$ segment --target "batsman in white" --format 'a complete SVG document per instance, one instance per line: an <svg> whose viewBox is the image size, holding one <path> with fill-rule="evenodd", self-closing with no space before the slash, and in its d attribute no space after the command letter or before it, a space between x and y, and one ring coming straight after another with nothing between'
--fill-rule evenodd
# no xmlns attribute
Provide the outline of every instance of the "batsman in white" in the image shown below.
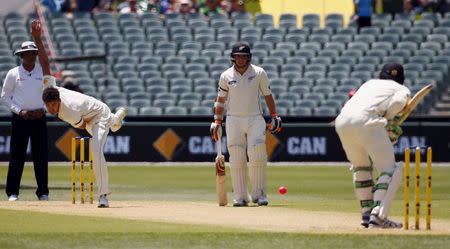
<svg viewBox="0 0 450 249"><path fill-rule="evenodd" d="M88 133L92 136L92 145L93 167L97 185L98 186L99 202L98 207L109 207L109 203L106 196L110 194L108 172L105 158L103 153L103 149L110 129L114 132L120 129L122 125L122 121L127 113L126 108L119 108L116 113L112 113L108 106L102 102L90 96L81 93L56 86L55 78L49 73L43 77L44 89L42 97L48 112L67 122L77 129L86 129ZM48 62L48 57L40 61L44 72L50 72L50 66ZM35 20L33 23L36 27L37 32L41 32L41 24ZM42 43L38 45L38 49L45 51ZM39 56L47 57L46 53L39 53Z"/></svg>
<svg viewBox="0 0 450 249"><path fill-rule="evenodd" d="M403 224L388 219L389 210L402 177L402 164L395 162L393 145L402 133L401 129L394 121L395 116L404 109L410 97L410 90L403 85L404 79L404 73L402 65L395 63L387 63L382 68L379 79L370 80L364 83L344 106L336 119L335 126L346 155L352 165L355 194L361 205L362 221L361 226L372 228L401 228ZM379 176L375 186L373 181L373 167L378 171Z"/></svg>
<svg viewBox="0 0 450 249"><path fill-rule="evenodd" d="M232 46L231 56L232 66L221 74L219 82L218 93L214 107L214 122L209 126L212 138L217 141L218 137L222 135L222 124L225 108L227 112L226 124L227 146L230 156L229 160L234 194L234 207L248 206L249 199L247 181L247 155L249 160L248 167L252 189L250 199L261 207L269 204L266 198L266 171L267 159L265 138L266 125L263 117L260 100L261 94L265 97L266 104L271 114L271 120L266 128L273 133L281 131L281 121L276 112L276 106L269 87L269 81L266 73L263 68L251 64L251 53L249 44L238 42Z"/></svg>

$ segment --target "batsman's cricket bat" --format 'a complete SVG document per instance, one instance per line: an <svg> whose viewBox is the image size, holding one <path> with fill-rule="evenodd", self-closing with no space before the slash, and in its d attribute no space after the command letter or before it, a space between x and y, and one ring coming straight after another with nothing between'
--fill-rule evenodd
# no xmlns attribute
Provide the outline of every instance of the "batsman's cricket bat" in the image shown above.
<svg viewBox="0 0 450 249"><path fill-rule="evenodd" d="M219 205L220 206L226 206L228 202L227 199L226 177L225 172L225 159L223 155L222 156L221 141L221 137L219 137L217 143L216 141L217 149L217 155L215 160L216 174L216 191L218 199Z"/></svg>
<svg viewBox="0 0 450 249"><path fill-rule="evenodd" d="M400 126L410 115L423 98L431 91L434 86L433 84L429 84L416 93L408 102L405 108L405 109L399 118L396 123Z"/></svg>

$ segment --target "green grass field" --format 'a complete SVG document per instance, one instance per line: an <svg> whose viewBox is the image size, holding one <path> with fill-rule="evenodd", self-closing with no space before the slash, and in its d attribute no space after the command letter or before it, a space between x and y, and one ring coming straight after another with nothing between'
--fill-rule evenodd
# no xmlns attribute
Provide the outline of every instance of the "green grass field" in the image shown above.
<svg viewBox="0 0 450 249"><path fill-rule="evenodd" d="M291 232L270 232L258 231L242 228L146 221L126 219L54 214L30 211L0 209L0 248L190 248L448 248L450 241L450 230L445 235L431 235L424 231L405 234L375 234L371 232L354 234L347 234ZM347 167L315 166L294 167L290 166L270 166L268 170L268 195L270 203L268 208L277 207L300 210L358 213L359 205L354 196L351 180L351 174ZM144 167L138 166L112 166L110 170L110 182L113 193L110 198L113 206L114 201L181 201L215 203L215 182L213 167L161 166ZM450 220L449 208L450 204L450 167L433 167L433 219ZM51 166L49 170L50 196L52 201L70 201L70 168L66 166ZM32 167L27 166L24 171L20 201L35 201L34 190L35 183ZM402 188L400 188L391 215L402 216ZM7 167L0 166L1 201L7 201L4 191ZM277 190L282 184L289 189L286 195L279 195Z"/></svg>

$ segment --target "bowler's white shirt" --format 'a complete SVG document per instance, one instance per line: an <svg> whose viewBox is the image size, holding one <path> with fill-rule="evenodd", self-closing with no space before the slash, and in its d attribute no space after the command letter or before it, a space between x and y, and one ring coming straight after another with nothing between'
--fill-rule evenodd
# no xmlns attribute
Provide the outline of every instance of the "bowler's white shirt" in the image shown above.
<svg viewBox="0 0 450 249"><path fill-rule="evenodd" d="M236 71L233 65L221 74L219 82L219 91L227 91L228 93L226 103L227 115L234 116L254 116L262 114L260 99L260 94L267 96L271 94L269 86L269 80L266 73L263 68L251 64L243 75Z"/></svg>
<svg viewBox="0 0 450 249"><path fill-rule="evenodd" d="M367 125L373 125L377 126L386 125L388 120L392 120L395 116L398 113L403 109L410 97L410 90L406 87L392 80L382 80L378 79L376 80L370 80L363 84L357 91L352 98L348 100L342 109L339 115L344 116L348 119L351 117L352 122L361 122Z"/></svg>
<svg viewBox="0 0 450 249"><path fill-rule="evenodd" d="M15 67L8 71L7 75L6 75L1 93L1 99L14 113L18 114L22 110L30 110L43 109L45 105L42 99L43 87L42 80L43 82L43 74L41 66L36 64L31 72L27 71L22 65Z"/></svg>
<svg viewBox="0 0 450 249"><path fill-rule="evenodd" d="M55 87L59 91L61 102L58 113L58 117L63 120L71 124L72 126L77 127L81 126L85 122L108 121L110 115L101 115L105 112L109 112L109 107L102 102L90 96L74 91L60 87ZM101 120L102 118L108 120Z"/></svg>

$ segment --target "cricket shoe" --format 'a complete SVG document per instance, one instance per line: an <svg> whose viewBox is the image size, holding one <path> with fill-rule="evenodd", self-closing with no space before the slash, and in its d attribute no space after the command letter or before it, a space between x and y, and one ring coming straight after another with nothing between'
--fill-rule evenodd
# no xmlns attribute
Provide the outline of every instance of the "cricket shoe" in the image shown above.
<svg viewBox="0 0 450 249"><path fill-rule="evenodd" d="M41 201L49 201L49 196L44 194L44 195L39 196L38 199Z"/></svg>
<svg viewBox="0 0 450 249"><path fill-rule="evenodd" d="M234 207L243 207L248 206L248 202L245 200L235 200L233 204Z"/></svg>
<svg viewBox="0 0 450 249"><path fill-rule="evenodd" d="M365 227L366 228L370 227L369 226L370 221L370 217L371 211L366 211L368 212L364 212L362 215L362 218L361 225Z"/></svg>
<svg viewBox="0 0 450 249"><path fill-rule="evenodd" d="M98 208L107 208L109 207L109 203L107 197L106 199L106 194L102 195L100 195L99 200Z"/></svg>
<svg viewBox="0 0 450 249"><path fill-rule="evenodd" d="M115 132L119 130L121 128L123 123L123 119L126 117L127 113L127 112L126 108L122 107L119 107L117 111L114 115L118 118L117 123L112 124L111 129L111 131Z"/></svg>
<svg viewBox="0 0 450 249"><path fill-rule="evenodd" d="M261 196L259 197L258 198L253 200L253 203L257 203L259 207L260 206L266 206L268 205L268 201L264 198L266 197Z"/></svg>
<svg viewBox="0 0 450 249"><path fill-rule="evenodd" d="M379 216L375 214L371 214L368 228L370 229L374 228L389 229L402 228L402 223L393 221L386 218L383 219L379 217Z"/></svg>
<svg viewBox="0 0 450 249"><path fill-rule="evenodd" d="M8 201L17 201L19 199L18 196L18 195L13 194L8 197Z"/></svg>

